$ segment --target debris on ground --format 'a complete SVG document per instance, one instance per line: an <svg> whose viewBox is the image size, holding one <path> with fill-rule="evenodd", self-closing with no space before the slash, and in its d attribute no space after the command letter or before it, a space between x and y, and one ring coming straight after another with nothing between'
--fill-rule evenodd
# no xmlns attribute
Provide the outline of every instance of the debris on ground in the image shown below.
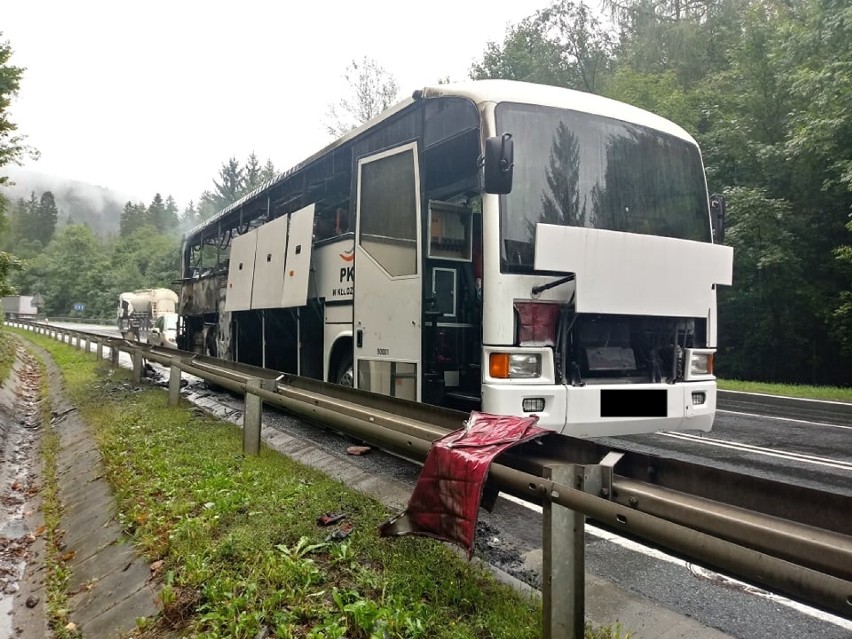
<svg viewBox="0 0 852 639"><path fill-rule="evenodd" d="M361 456L366 454L370 452L372 448L368 446L351 446L346 449L347 454L355 456Z"/></svg>
<svg viewBox="0 0 852 639"><path fill-rule="evenodd" d="M334 524L342 520L346 517L345 513L335 513L327 512L317 518L317 524L321 526L329 526Z"/></svg>
<svg viewBox="0 0 852 639"><path fill-rule="evenodd" d="M350 535L354 528L353 524L349 523L344 523L332 532L325 538L325 542L337 541L341 541L345 539Z"/></svg>

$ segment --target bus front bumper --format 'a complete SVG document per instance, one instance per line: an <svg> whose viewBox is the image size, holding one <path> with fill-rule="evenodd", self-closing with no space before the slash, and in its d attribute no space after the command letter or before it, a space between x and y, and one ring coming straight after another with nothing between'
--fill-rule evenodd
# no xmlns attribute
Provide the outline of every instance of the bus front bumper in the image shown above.
<svg viewBox="0 0 852 639"><path fill-rule="evenodd" d="M615 436L656 432L662 430L694 430L709 431L713 423L716 405L716 381L697 381L672 384L614 384L581 386L485 383L482 388L482 410L488 413L525 416L539 415L539 426L573 437ZM544 403L543 411L524 411L524 399L529 404Z"/></svg>

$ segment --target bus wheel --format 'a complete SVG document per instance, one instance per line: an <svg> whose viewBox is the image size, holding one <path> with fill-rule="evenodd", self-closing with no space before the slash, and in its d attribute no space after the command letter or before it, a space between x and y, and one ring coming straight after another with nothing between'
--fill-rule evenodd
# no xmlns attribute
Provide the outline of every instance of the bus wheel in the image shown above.
<svg viewBox="0 0 852 639"><path fill-rule="evenodd" d="M351 355L345 357L341 362L339 366L335 377L335 381L338 385L350 387L354 387L354 367Z"/></svg>

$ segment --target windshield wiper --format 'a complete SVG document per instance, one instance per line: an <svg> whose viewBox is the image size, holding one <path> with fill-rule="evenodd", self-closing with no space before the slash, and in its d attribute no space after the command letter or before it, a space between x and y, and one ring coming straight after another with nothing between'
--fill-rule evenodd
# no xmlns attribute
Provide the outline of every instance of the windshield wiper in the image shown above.
<svg viewBox="0 0 852 639"><path fill-rule="evenodd" d="M535 296L545 291L556 287L568 282L575 280L575 274L571 273L564 277L549 283L532 287L531 294Z"/></svg>

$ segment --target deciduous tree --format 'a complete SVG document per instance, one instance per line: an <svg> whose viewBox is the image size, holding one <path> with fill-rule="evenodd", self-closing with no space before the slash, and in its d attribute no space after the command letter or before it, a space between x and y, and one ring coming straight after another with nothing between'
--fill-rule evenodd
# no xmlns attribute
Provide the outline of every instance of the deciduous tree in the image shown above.
<svg viewBox="0 0 852 639"><path fill-rule="evenodd" d="M489 43L482 61L474 64L471 69L471 76L477 79L494 78L510 79L556 85L591 92L597 92L601 80L611 63L615 40L613 35L595 16L585 4L564 0L560 0L509 30L502 44Z"/></svg>
<svg viewBox="0 0 852 639"><path fill-rule="evenodd" d="M339 137L381 113L394 104L398 98L399 86L395 78L375 60L365 57L360 60L353 60L343 74L348 87L347 94L336 103L329 106L326 121L326 129L331 136Z"/></svg>

